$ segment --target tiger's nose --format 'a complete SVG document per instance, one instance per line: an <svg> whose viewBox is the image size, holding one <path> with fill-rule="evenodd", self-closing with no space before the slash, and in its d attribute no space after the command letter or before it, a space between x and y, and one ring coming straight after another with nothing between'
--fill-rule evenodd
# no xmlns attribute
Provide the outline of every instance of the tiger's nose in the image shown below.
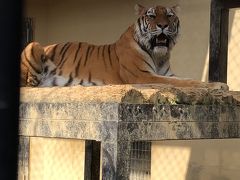
<svg viewBox="0 0 240 180"><path fill-rule="evenodd" d="M164 28L168 27L168 24L163 24L159 23L158 25L157 23L157 27L162 29L166 29Z"/></svg>

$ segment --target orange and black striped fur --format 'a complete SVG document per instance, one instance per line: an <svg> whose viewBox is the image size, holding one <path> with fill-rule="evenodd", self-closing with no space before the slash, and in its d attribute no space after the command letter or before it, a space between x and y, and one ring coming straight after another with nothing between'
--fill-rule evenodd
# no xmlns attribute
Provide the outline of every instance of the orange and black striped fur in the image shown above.
<svg viewBox="0 0 240 180"><path fill-rule="evenodd" d="M169 60L171 50L175 44L179 33L180 24L177 14L178 7L173 7L169 8L160 6L146 8L140 5L136 5L136 10L139 17L136 22L127 29L115 43L107 45L94 45L83 42L71 42L51 45L43 47L38 43L34 42L29 44L23 51L21 57L21 86L66 86L81 85L85 86L94 85L117 84L130 84L153 83L168 84L180 87L188 86L199 87L207 87L212 85L203 82L178 78L171 72Z"/></svg>

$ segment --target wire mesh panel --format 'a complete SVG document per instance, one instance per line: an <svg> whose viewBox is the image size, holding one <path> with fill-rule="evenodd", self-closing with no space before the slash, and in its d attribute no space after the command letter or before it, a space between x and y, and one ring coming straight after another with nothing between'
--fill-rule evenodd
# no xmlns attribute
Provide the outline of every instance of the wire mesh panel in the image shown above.
<svg viewBox="0 0 240 180"><path fill-rule="evenodd" d="M84 141L80 140L64 139L50 138L30 137L30 158L29 156L30 171L29 180L84 180L84 173L85 145Z"/></svg>
<svg viewBox="0 0 240 180"><path fill-rule="evenodd" d="M155 142L152 142L152 149L151 147L152 152L151 157L152 155L151 162L151 180L186 180L186 177L188 169L189 161L191 154L191 149L187 147L163 145L160 140ZM193 180L195 179L190 179Z"/></svg>
<svg viewBox="0 0 240 180"><path fill-rule="evenodd" d="M139 141L137 142L132 142L131 145L130 167L130 180L150 180L151 178L151 142L145 141Z"/></svg>
<svg viewBox="0 0 240 180"><path fill-rule="evenodd" d="M240 54L239 56L240 48L240 9L233 9L231 10L230 11L230 18L229 33L229 37L228 56L228 73L227 78L228 84L231 90L240 90L240 77L239 79L240 73L240 69L239 71L240 63Z"/></svg>

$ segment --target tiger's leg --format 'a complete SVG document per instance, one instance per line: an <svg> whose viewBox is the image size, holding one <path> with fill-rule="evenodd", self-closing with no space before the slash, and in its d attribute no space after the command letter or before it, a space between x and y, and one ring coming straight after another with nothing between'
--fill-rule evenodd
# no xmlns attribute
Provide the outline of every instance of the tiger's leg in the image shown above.
<svg viewBox="0 0 240 180"><path fill-rule="evenodd" d="M146 76L139 78L138 78L131 82L128 83L133 84L149 84L153 83L171 85L177 87L186 87L201 88L220 89L225 91L229 89L227 85L228 84L218 82L208 83L203 82L196 80L187 79L183 79L172 77L161 76L153 75L148 75L150 76Z"/></svg>
<svg viewBox="0 0 240 180"><path fill-rule="evenodd" d="M38 43L34 42L32 43L30 43L23 51L21 55L21 67L20 86L38 86L42 78L43 64L46 58L43 47Z"/></svg>

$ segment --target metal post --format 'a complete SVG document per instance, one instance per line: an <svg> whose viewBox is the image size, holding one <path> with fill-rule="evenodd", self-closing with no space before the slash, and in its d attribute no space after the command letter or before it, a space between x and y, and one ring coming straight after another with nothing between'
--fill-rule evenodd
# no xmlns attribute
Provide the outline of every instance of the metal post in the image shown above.
<svg viewBox="0 0 240 180"><path fill-rule="evenodd" d="M224 7L222 1L220 0L212 0L211 3L211 8L210 29L210 41L209 72L209 79L210 81L214 81L227 82L227 66L228 44L228 35L229 13L229 9Z"/></svg>

